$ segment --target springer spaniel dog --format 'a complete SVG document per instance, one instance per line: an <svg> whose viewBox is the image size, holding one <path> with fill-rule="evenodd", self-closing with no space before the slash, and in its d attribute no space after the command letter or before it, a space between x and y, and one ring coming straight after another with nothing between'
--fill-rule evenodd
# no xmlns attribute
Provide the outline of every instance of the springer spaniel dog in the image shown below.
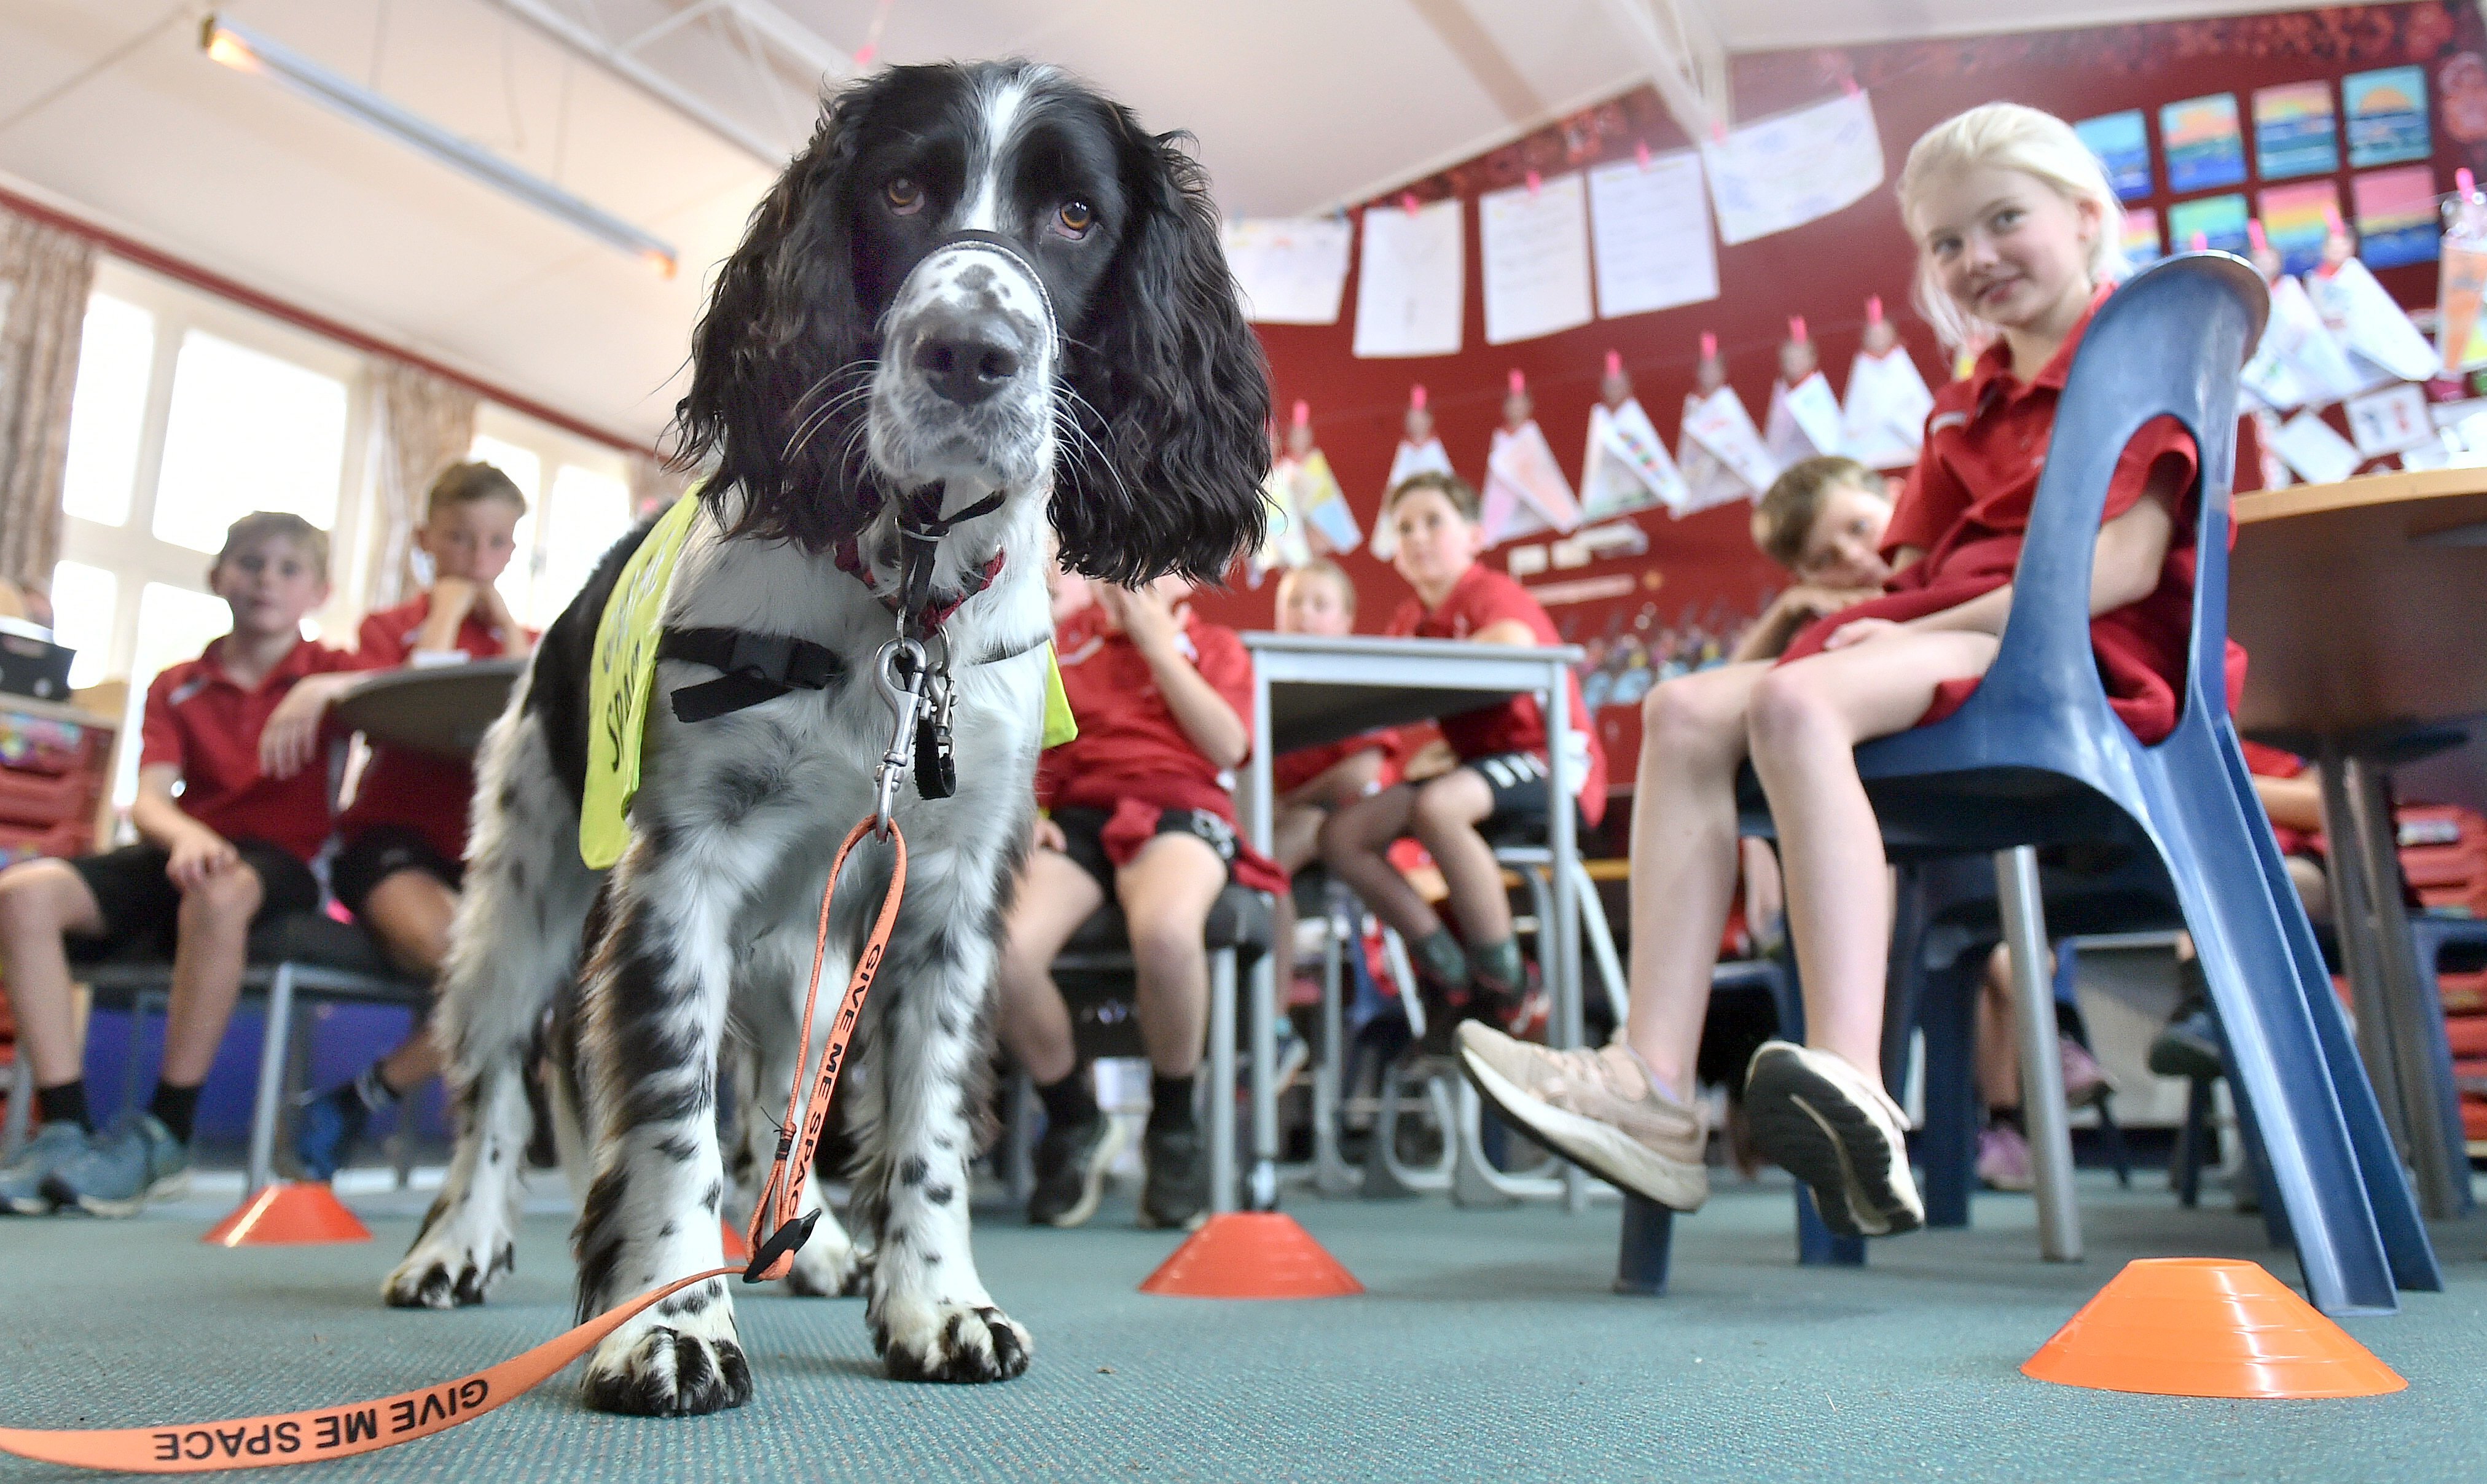
<svg viewBox="0 0 2487 1484"><path fill-rule="evenodd" d="M584 865L577 836L590 736L589 661L608 595L648 527L624 540L551 629L482 750L468 869L435 1024L451 1056L460 1134L445 1190L383 1290L394 1306L475 1304L510 1267L529 1119L524 1068L549 1009L556 1124L584 1196L573 1237L580 1316L721 1260L720 1215L745 1211L777 1142L776 1119L805 1055L797 1026L820 899L836 843L875 807L874 769L892 731L873 658L896 633L902 518L941 530L926 609L946 615L957 767L955 794L928 799L904 780L894 809L911 854L903 906L840 1098L861 1141L847 1231L824 1216L794 1267L798 1293L868 1293L867 1327L893 1378L985 1383L1023 1372L1032 1342L989 1296L970 1254L966 1192L984 1099L998 932L1029 837L1050 625L1044 577L1048 522L1068 569L1116 584L1180 572L1214 582L1263 532L1270 401L1263 354L1242 317L1202 171L1177 143L1052 68L1016 62L892 68L829 98L814 134L754 213L695 332L692 385L678 413L681 460L713 466L672 580L628 844L609 872ZM585 1401L623 1414L702 1414L744 1403L753 1386L724 1280L679 1293L617 1330L587 1358ZM867 840L841 882L824 979L829 1008L891 870L888 847ZM741 1105L735 1149L719 1148L720 1070Z"/></svg>

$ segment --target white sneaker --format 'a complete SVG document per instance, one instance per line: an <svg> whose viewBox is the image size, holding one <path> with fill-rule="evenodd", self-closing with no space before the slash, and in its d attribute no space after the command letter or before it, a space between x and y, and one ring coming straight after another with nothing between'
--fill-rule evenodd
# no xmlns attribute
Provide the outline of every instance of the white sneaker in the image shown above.
<svg viewBox="0 0 2487 1484"><path fill-rule="evenodd" d="M1489 1104L1561 1155L1610 1183L1678 1211L1696 1211L1708 1198L1708 1179L1704 1160L1706 1135L1701 1108L1677 1103L1659 1090L1636 1057L1618 1042L1600 1049L1554 1050L1519 1040L1472 1020L1457 1026L1455 1050L1462 1069Z"/></svg>
<svg viewBox="0 0 2487 1484"><path fill-rule="evenodd" d="M1873 1078L1835 1053L1773 1040L1758 1049L1748 1066L1744 1107L1754 1137L1762 1151L1812 1189L1824 1223L1841 1236L1887 1236L1921 1227L1924 1212L1908 1160L1905 1114Z"/></svg>

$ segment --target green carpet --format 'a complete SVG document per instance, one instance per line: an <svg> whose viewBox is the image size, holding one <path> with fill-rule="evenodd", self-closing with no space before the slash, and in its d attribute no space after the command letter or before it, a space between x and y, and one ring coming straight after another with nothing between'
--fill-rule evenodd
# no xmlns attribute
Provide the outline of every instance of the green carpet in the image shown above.
<svg viewBox="0 0 2487 1484"><path fill-rule="evenodd" d="M2130 1194L2083 1175L2086 1263L2039 1262L2026 1197L1981 1196L1973 1231L1923 1233L1877 1245L1867 1271L1797 1268L1785 1188L1732 1186L1678 1230L1673 1291L1658 1300L1611 1296L1617 1210L1458 1212L1439 1200L1370 1205L1293 1196L1288 1208L1368 1286L1367 1297L1298 1303L1147 1299L1134 1291L1174 1239L1132 1229L1127 1199L1080 1232L1033 1231L987 1209L976 1251L991 1288L1037 1336L1036 1361L1021 1381L976 1388L894 1384L880 1377L857 1302L748 1296L739 1311L760 1387L753 1405L716 1417L654 1422L583 1413L568 1377L451 1434L304 1471L304 1478L413 1480L1146 1479L2113 1479L2478 1480L2487 1470L2487 1215L2436 1230L2448 1291L2406 1296L2403 1313L2346 1326L2411 1383L2402 1394L2351 1402L2249 1403L2128 1396L2036 1384L2015 1368L2129 1256L2177 1254L2251 1256L2293 1281L2294 1262L2265 1246L2259 1222L2220 1210L2183 1212L2147 1173ZM0 1423L61 1428L199 1420L376 1396L490 1364L556 1332L569 1322L566 1219L543 1204L525 1221L518 1270L488 1307L450 1314L388 1312L377 1301L377 1278L409 1239L419 1200L355 1195L378 1240L365 1246L225 1251L198 1245L215 1199L125 1222L0 1218ZM74 1471L0 1458L0 1484L80 1478Z"/></svg>

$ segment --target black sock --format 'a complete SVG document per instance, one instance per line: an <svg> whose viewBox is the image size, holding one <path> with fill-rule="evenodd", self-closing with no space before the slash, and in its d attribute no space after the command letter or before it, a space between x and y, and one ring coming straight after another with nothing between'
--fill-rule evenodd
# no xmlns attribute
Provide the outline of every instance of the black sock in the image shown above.
<svg viewBox="0 0 2487 1484"><path fill-rule="evenodd" d="M185 1087L159 1081L147 1111L166 1127L177 1140L185 1145L191 1140L201 1087L194 1085Z"/></svg>
<svg viewBox="0 0 2487 1484"><path fill-rule="evenodd" d="M2007 1128L2017 1133L2025 1133L2022 1110L2018 1106L2007 1107L1990 1107L1988 1111L1988 1123L1990 1128Z"/></svg>
<svg viewBox="0 0 2487 1484"><path fill-rule="evenodd" d="M1195 1075L1169 1078L1152 1073L1151 1084L1151 1106L1146 1125L1151 1132L1182 1131L1193 1128L1195 1119L1194 1106Z"/></svg>
<svg viewBox="0 0 2487 1484"><path fill-rule="evenodd" d="M47 1124L55 1122L72 1122L92 1132L91 1118L83 1078L78 1078L53 1087L39 1087L36 1092L36 1104L40 1122Z"/></svg>
<svg viewBox="0 0 2487 1484"><path fill-rule="evenodd" d="M1045 1109L1048 1128L1079 1127L1100 1115L1089 1082L1088 1068L1075 1064L1074 1071L1055 1083L1036 1085L1035 1091Z"/></svg>

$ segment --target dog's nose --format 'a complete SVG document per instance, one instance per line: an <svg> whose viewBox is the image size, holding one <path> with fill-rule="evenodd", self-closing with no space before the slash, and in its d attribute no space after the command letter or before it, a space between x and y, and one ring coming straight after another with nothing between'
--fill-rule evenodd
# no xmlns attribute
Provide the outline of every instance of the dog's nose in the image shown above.
<svg viewBox="0 0 2487 1484"><path fill-rule="evenodd" d="M912 359L914 367L940 396L962 406L972 406L992 396L1018 374L1021 365L1019 352L1008 345L969 329L946 334L930 335L918 342Z"/></svg>

